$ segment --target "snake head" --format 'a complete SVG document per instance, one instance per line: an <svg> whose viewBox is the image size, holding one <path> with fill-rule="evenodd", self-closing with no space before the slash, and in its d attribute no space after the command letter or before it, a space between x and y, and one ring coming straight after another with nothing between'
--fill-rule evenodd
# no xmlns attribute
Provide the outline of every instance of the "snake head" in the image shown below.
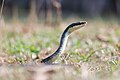
<svg viewBox="0 0 120 80"><path fill-rule="evenodd" d="M73 23L68 26L66 30L68 30L68 32L69 34L85 26L87 23L86 21L82 21L74 23Z"/></svg>

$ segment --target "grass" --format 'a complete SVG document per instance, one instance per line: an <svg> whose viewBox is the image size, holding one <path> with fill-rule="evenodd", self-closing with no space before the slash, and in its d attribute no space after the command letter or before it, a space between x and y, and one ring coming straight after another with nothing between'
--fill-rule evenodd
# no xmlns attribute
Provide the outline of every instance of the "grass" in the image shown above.
<svg viewBox="0 0 120 80"><path fill-rule="evenodd" d="M58 64L64 64L73 65L72 68L67 68L71 70L72 71L68 71L65 67L60 68L58 72L56 72L56 75L59 76L60 80L64 80L68 79L73 80L79 80L79 78L83 80L90 78L90 80L93 80L95 77L95 80L116 80L120 78L118 74L119 74L120 57L120 32L119 25L116 20L111 20L107 21L105 20L97 19L95 20L86 20L88 21L88 25L80 30L77 31L70 36L68 42L66 49L63 55L56 60L60 63ZM46 27L42 27L45 25L39 24L34 27L23 26L23 24L19 24L22 26L18 27L17 27L13 24L6 24L6 26L1 28L0 31L0 59L0 63L5 64L30 64L40 64L40 60L45 56L51 53L58 47L61 34L65 27L63 27L74 21L67 21L67 23L63 23L62 22L62 27L52 28ZM52 80L58 80L57 77L53 77ZM1 79L6 79L2 77ZM17 71L20 73L22 72Z"/></svg>

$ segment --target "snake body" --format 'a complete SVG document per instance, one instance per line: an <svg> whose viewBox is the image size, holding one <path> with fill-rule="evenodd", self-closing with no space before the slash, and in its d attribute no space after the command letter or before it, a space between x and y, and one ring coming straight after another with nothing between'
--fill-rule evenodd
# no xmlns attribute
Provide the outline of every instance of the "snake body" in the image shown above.
<svg viewBox="0 0 120 80"><path fill-rule="evenodd" d="M69 35L73 32L79 29L87 24L87 22L86 21L82 21L80 22L76 22L71 24L66 28L62 34L60 41L60 44L58 48L54 53L47 57L41 60L41 63L52 63L54 60L55 62L55 60L57 57L58 56L64 52L67 42Z"/></svg>

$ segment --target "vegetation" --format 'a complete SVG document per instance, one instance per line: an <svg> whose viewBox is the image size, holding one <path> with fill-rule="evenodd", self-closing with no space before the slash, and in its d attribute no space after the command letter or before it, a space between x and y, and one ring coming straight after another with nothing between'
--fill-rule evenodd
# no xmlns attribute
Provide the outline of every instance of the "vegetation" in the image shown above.
<svg viewBox="0 0 120 80"><path fill-rule="evenodd" d="M79 80L79 78L83 79L89 79L90 77L90 80L96 79L98 80L102 78L102 80L115 80L120 78L119 76L120 54L120 32L119 25L116 20L108 20L96 19L94 20L87 20L88 24L87 26L76 32L71 34L71 35L68 42L65 53L60 57L57 60L58 63L62 65L62 64L66 64L66 67L64 66L61 67L56 69L54 73L58 76L60 80L62 79ZM32 27L24 26L23 28L23 24L19 23L20 27L12 24L8 23L0 29L0 62L2 65L7 64L24 64L22 65L31 64L40 64L40 60L47 55L50 54L58 47L61 34L65 27L65 26L74 21L66 21L66 23L61 23L62 27L51 28L49 27L42 27L45 25L39 24L36 26ZM15 70L23 76L25 76L21 74L25 72L24 71L23 67L21 68L17 67L19 68L12 69L15 67L9 69ZM4 80L4 79L8 80L5 77L1 76L2 75L1 73L0 77L0 78ZM56 76L54 77L50 79L56 80L57 79L58 80ZM18 80L21 79L20 75L18 79ZM14 72L12 72L8 74L12 74ZM53 66L54 68L57 66ZM68 66L72 66L70 67L68 68ZM9 70L7 66L8 72ZM66 70L70 69L70 71ZM65 74L63 77L63 73ZM13 79L16 77L12 78Z"/></svg>

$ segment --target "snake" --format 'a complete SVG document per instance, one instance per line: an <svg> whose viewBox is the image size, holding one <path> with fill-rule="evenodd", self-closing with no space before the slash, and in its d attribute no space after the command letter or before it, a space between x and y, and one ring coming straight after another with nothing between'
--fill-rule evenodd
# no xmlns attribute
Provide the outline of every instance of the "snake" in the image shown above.
<svg viewBox="0 0 120 80"><path fill-rule="evenodd" d="M68 39L68 38L70 35L70 34L83 27L88 23L85 21L78 21L80 22L76 22L72 23L65 28L67 29L64 30L60 39L60 43L58 48L57 48L55 52L45 58L41 60L41 63L51 63L55 61L57 57L61 55L64 51L65 50Z"/></svg>

